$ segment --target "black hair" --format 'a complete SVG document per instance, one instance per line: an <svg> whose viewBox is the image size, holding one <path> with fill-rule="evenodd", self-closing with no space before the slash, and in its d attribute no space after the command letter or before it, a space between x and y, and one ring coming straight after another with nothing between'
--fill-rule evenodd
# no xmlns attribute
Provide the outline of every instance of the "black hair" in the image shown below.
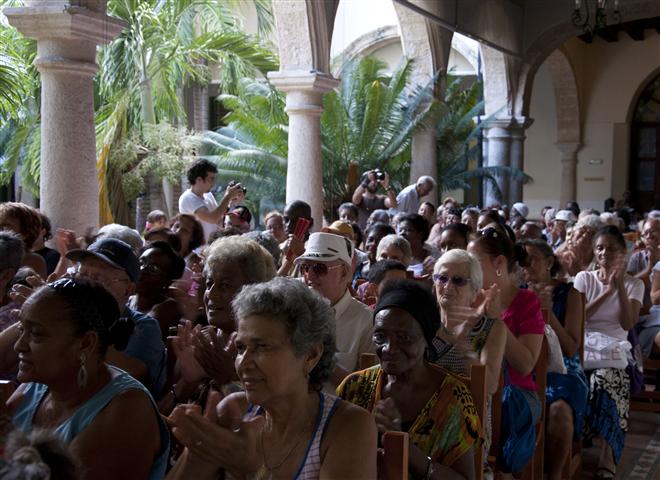
<svg viewBox="0 0 660 480"><path fill-rule="evenodd" d="M566 209L569 210L574 213L575 217L578 218L580 213L580 209L579 204L575 201L568 201L566 204Z"/></svg>
<svg viewBox="0 0 660 480"><path fill-rule="evenodd" d="M199 220L193 215L189 214L182 214L180 213L173 218L170 223L170 226L173 227L176 222L180 222L185 219L190 220L193 226L190 240L186 250L191 253L195 249L204 244L205 240L204 232L203 227Z"/></svg>
<svg viewBox="0 0 660 480"><path fill-rule="evenodd" d="M406 272L406 266L402 263L396 260L389 259L385 259L377 262L372 265L369 269L368 276L368 280L370 283L379 284L382 282L385 276L388 271L398 270Z"/></svg>
<svg viewBox="0 0 660 480"><path fill-rule="evenodd" d="M461 209L457 207L452 207L446 212L451 215L457 216L460 218L462 214Z"/></svg>
<svg viewBox="0 0 660 480"><path fill-rule="evenodd" d="M454 223L447 225L443 228L442 232L451 231L455 232L460 235L462 239L464 239L466 247L469 242L469 234L471 229L468 225L461 223Z"/></svg>
<svg viewBox="0 0 660 480"><path fill-rule="evenodd" d="M134 329L134 323L129 318L120 318L120 312L116 299L99 284L83 278L63 278L39 288L28 300L33 303L38 301L43 297L56 297L66 304L66 315L73 324L74 334L80 338L89 331L94 331L98 334L100 354L104 356L109 346L113 346L118 350L124 350Z"/></svg>
<svg viewBox="0 0 660 480"><path fill-rule="evenodd" d="M630 210L626 208L623 208L616 211L618 217L623 220L624 224L624 231L628 231L630 223L631 223L631 214Z"/></svg>
<svg viewBox="0 0 660 480"><path fill-rule="evenodd" d="M554 278L561 272L563 271L563 267L554 253L552 249L546 241L538 239L534 239L530 240L525 240L521 242L521 245L537 248L546 258L553 257L553 263L550 269L550 276Z"/></svg>
<svg viewBox="0 0 660 480"><path fill-rule="evenodd" d="M434 213L435 213L436 209L436 207L433 203L426 201L425 201L420 204L420 207L426 205L430 206Z"/></svg>
<svg viewBox="0 0 660 480"><path fill-rule="evenodd" d="M172 280L181 278L185 269L185 261L169 243L162 241L155 241L148 243L141 248L139 252L139 257L148 250L153 249L157 250L165 254L170 260L170 268L167 276Z"/></svg>
<svg viewBox="0 0 660 480"><path fill-rule="evenodd" d="M509 272L513 271L516 264L522 265L526 264L528 255L525 249L521 244L515 243L515 235L509 226L500 224L495 227L489 227L482 230L479 235L474 241L474 245L481 249L483 252L492 257L496 257L500 255L504 256L507 261L507 268Z"/></svg>
<svg viewBox="0 0 660 480"><path fill-rule="evenodd" d="M169 244L172 249L176 252L180 252L182 247L180 238L170 229L166 227L158 227L148 231L144 235L144 239L148 242L156 242L151 239L158 235L162 235L166 237L165 242Z"/></svg>
<svg viewBox="0 0 660 480"><path fill-rule="evenodd" d="M44 242L52 238L52 226L50 220L43 212L39 211L39 214L41 222L41 229L46 231L45 232L43 236L43 240Z"/></svg>
<svg viewBox="0 0 660 480"><path fill-rule="evenodd" d="M499 214L497 210L491 209L487 209L480 212L480 216L482 215L491 221L488 223L495 223L499 225L504 225L505 223L505 219Z"/></svg>
<svg viewBox="0 0 660 480"><path fill-rule="evenodd" d="M367 238L373 233L381 236L382 237L389 234L396 234L395 229L389 224L381 222L375 222L368 227L365 233L365 235Z"/></svg>
<svg viewBox="0 0 660 480"><path fill-rule="evenodd" d="M600 236L608 235L614 238L617 244L622 250L626 250L626 246L625 239L620 230L616 226L610 225L606 225L598 230L593 237L593 246L595 247L597 240Z"/></svg>
<svg viewBox="0 0 660 480"><path fill-rule="evenodd" d="M399 225L404 222L408 222L412 225L422 238L422 242L424 242L428 239L430 232L430 226L428 221L422 216L416 213L409 213L401 216L398 223Z"/></svg>
<svg viewBox="0 0 660 480"><path fill-rule="evenodd" d="M356 218L359 216L359 212L357 206L354 204L350 202L345 202L340 205L337 210L338 216L342 210L346 209L350 210L354 217Z"/></svg>
<svg viewBox="0 0 660 480"><path fill-rule="evenodd" d="M209 160L205 159L198 159L190 167L187 172L187 178L191 186L195 184L197 178L200 177L205 180L209 172L213 173L217 173L217 166Z"/></svg>
<svg viewBox="0 0 660 480"><path fill-rule="evenodd" d="M364 239L364 235L362 230L358 224L354 222L353 221L350 225L354 233L354 246L357 248L362 244Z"/></svg>

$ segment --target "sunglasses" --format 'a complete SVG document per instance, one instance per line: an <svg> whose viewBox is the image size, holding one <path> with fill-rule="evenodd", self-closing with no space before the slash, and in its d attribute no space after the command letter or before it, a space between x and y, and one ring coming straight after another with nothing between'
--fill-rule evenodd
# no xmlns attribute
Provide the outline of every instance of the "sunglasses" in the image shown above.
<svg viewBox="0 0 660 480"><path fill-rule="evenodd" d="M300 266L300 270L303 275L307 275L311 271L318 276L324 276L328 274L329 270L342 267L344 265L338 265L328 266L323 263L302 263Z"/></svg>
<svg viewBox="0 0 660 480"><path fill-rule="evenodd" d="M464 277L456 276L450 277L445 275L435 274L432 276L434 283L439 284L447 284L450 280L456 287L462 287L466 285L470 281L470 277Z"/></svg>

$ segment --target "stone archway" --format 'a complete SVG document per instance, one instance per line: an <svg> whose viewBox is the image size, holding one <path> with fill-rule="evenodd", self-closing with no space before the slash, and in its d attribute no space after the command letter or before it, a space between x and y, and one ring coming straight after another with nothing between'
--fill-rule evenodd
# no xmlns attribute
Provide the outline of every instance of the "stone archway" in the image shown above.
<svg viewBox="0 0 660 480"><path fill-rule="evenodd" d="M557 49L548 56L544 63L548 66L554 89L556 108L557 135L556 144L562 154L561 167L561 180L560 205L565 205L567 201L577 200L577 180L576 176L577 164L577 152L581 145L581 123L579 98L577 84L573 68L567 56L561 49Z"/></svg>

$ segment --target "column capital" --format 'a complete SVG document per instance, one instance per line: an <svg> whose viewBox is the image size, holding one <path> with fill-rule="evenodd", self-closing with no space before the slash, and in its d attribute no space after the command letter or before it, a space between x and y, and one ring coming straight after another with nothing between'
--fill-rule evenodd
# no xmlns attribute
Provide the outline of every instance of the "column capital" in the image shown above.
<svg viewBox="0 0 660 480"><path fill-rule="evenodd" d="M315 71L295 70L284 70L286 71L269 72L267 76L271 83L280 90L286 93L293 91L322 94L332 90L340 85L340 81L325 73Z"/></svg>
<svg viewBox="0 0 660 480"><path fill-rule="evenodd" d="M582 145L580 142L558 142L554 144L561 152L563 157L570 159L575 159L575 156Z"/></svg>
<svg viewBox="0 0 660 480"><path fill-rule="evenodd" d="M11 25L15 27L28 38L39 40L61 39L78 41L83 40L99 45L110 43L122 30L125 26L125 22L101 12L79 6L61 5L45 5L34 2L32 6L5 8L3 12Z"/></svg>

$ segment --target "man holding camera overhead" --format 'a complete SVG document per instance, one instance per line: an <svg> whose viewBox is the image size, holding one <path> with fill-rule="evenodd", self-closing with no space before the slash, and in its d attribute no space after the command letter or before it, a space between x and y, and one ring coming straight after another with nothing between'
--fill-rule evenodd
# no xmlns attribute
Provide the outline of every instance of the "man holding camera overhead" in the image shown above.
<svg viewBox="0 0 660 480"><path fill-rule="evenodd" d="M227 188L219 205L211 192L214 186L217 168L213 163L205 159L201 159L194 162L187 172L187 176L190 186L179 198L179 209L181 213L193 214L202 224L204 231L205 242L211 233L218 229L219 223L223 220L231 201L244 193L244 187L239 183L232 182Z"/></svg>
<svg viewBox="0 0 660 480"><path fill-rule="evenodd" d="M361 229L365 228L366 222L369 216L374 210L381 209L397 208L397 200L395 190L389 183L389 175L385 172L378 169L373 169L362 174L360 185L357 187L352 196L352 201L357 207L359 212L358 223ZM376 193L380 184L385 190L388 195L381 195Z"/></svg>

